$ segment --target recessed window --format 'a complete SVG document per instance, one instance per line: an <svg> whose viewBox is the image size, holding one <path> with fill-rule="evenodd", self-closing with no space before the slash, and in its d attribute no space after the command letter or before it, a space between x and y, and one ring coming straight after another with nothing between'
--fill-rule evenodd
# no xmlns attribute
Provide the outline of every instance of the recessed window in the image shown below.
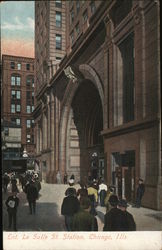
<svg viewBox="0 0 162 250"><path fill-rule="evenodd" d="M32 106L32 113L34 110L34 106Z"/></svg>
<svg viewBox="0 0 162 250"><path fill-rule="evenodd" d="M16 97L16 92L17 91L13 90L11 92L11 99L15 99Z"/></svg>
<svg viewBox="0 0 162 250"><path fill-rule="evenodd" d="M80 32L79 23L78 23L75 28L77 36L78 36Z"/></svg>
<svg viewBox="0 0 162 250"><path fill-rule="evenodd" d="M27 139L27 143L30 143L31 141L31 135L29 134L27 134L27 138L25 139Z"/></svg>
<svg viewBox="0 0 162 250"><path fill-rule="evenodd" d="M21 99L21 92L20 91L16 91L16 99Z"/></svg>
<svg viewBox="0 0 162 250"><path fill-rule="evenodd" d="M61 25L61 12L56 12L56 27L59 27L60 29Z"/></svg>
<svg viewBox="0 0 162 250"><path fill-rule="evenodd" d="M34 87L34 78L32 78L32 87Z"/></svg>
<svg viewBox="0 0 162 250"><path fill-rule="evenodd" d="M15 69L15 62L11 62L10 67L12 68L10 69Z"/></svg>
<svg viewBox="0 0 162 250"><path fill-rule="evenodd" d="M92 15L93 14L94 14L96 10L95 1L91 1L90 6Z"/></svg>
<svg viewBox="0 0 162 250"><path fill-rule="evenodd" d="M26 70L30 70L30 64L26 64Z"/></svg>
<svg viewBox="0 0 162 250"><path fill-rule="evenodd" d="M21 84L21 77L19 76L11 76L11 86L16 86L14 85L20 86Z"/></svg>
<svg viewBox="0 0 162 250"><path fill-rule="evenodd" d="M88 13L86 9L85 12L83 14L83 22L85 23L88 19Z"/></svg>
<svg viewBox="0 0 162 250"><path fill-rule="evenodd" d="M77 15L80 9L80 1L78 0L76 1L76 5Z"/></svg>
<svg viewBox="0 0 162 250"><path fill-rule="evenodd" d="M14 86L15 86L15 82L16 82L15 76L11 76L11 85Z"/></svg>
<svg viewBox="0 0 162 250"><path fill-rule="evenodd" d="M71 44L75 43L74 42L74 32L72 32L70 36L71 38Z"/></svg>
<svg viewBox="0 0 162 250"><path fill-rule="evenodd" d="M17 65L17 69L20 70L21 70L21 63L18 63Z"/></svg>
<svg viewBox="0 0 162 250"><path fill-rule="evenodd" d="M11 104L11 113L15 113L15 104Z"/></svg>
<svg viewBox="0 0 162 250"><path fill-rule="evenodd" d="M60 57L56 57L56 61L60 62L62 58Z"/></svg>
<svg viewBox="0 0 162 250"><path fill-rule="evenodd" d="M71 19L70 18L72 24L74 20L74 11L73 7L70 13Z"/></svg>
<svg viewBox="0 0 162 250"><path fill-rule="evenodd" d="M21 79L18 75L16 78L16 85L19 86L20 86L21 82Z"/></svg>
<svg viewBox="0 0 162 250"><path fill-rule="evenodd" d="M9 129L10 128L6 127L5 126L4 131L5 136L8 136L9 134Z"/></svg>
<svg viewBox="0 0 162 250"><path fill-rule="evenodd" d="M26 120L26 124L27 128L31 128L31 120Z"/></svg>
<svg viewBox="0 0 162 250"><path fill-rule="evenodd" d="M59 8L63 7L62 6L61 0L56 0L55 2L55 6Z"/></svg>
<svg viewBox="0 0 162 250"><path fill-rule="evenodd" d="M19 118L11 118L11 122L12 122L18 125L21 125L21 119Z"/></svg>
<svg viewBox="0 0 162 250"><path fill-rule="evenodd" d="M17 104L16 107L16 112L20 112L21 110L21 105Z"/></svg>
<svg viewBox="0 0 162 250"><path fill-rule="evenodd" d="M31 113L31 106L29 105L26 106L26 111L27 113Z"/></svg>
<svg viewBox="0 0 162 250"><path fill-rule="evenodd" d="M56 49L61 49L62 45L62 39L61 35L57 34L56 35Z"/></svg>

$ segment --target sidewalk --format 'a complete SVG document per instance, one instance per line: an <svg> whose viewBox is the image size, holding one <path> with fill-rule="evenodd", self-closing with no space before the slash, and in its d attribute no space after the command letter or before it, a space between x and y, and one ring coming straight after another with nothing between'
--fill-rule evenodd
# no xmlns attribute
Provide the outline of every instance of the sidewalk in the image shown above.
<svg viewBox="0 0 162 250"><path fill-rule="evenodd" d="M26 199L26 195L20 188L20 193L18 194L20 201L20 205L18 209L17 218L18 231L65 231L64 218L61 214L61 206L64 196L65 191L69 185L57 184L53 184L41 183L42 187L40 191L40 196L37 202L36 211L36 215L29 215L29 211L28 204ZM137 227L137 231L162 231L162 211L157 211L141 207L142 208L134 208L129 205L128 210L134 217ZM98 216L97 214L98 226L98 232L103 230L104 221L105 207L98 206L97 209ZM5 204L5 201L8 195L9 194L4 194L3 199L3 225L4 231L7 231L7 212ZM75 188L78 189L80 185L75 185Z"/></svg>

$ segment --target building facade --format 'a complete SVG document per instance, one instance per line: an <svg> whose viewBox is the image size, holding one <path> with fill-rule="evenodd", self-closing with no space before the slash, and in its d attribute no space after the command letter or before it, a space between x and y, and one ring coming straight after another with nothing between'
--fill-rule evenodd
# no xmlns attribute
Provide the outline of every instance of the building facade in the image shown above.
<svg viewBox="0 0 162 250"><path fill-rule="evenodd" d="M21 127L21 145L22 151L25 150L27 151L29 156L34 156L35 147L34 136L34 120L32 114L34 110L34 78L35 74L34 63L34 59L30 58L7 55L2 55L2 103L1 101L2 107L1 112L2 118L6 121L14 123Z"/></svg>
<svg viewBox="0 0 162 250"><path fill-rule="evenodd" d="M34 113L36 125L36 141L37 157L42 168L44 181L52 183L56 181L56 174L58 169L63 176L66 171L69 177L73 173L77 180L85 180L90 172L94 178L104 176L108 185L113 184L116 188L116 193L129 201L134 201L139 177L144 178L146 190L143 202L144 206L157 209L162 209L162 196L161 139L161 106L160 83L160 26L159 1L120 1L111 0L107 1L53 1L53 5L59 2L65 7L66 25L65 29L66 41L66 52L53 76L47 81L43 80L42 87L36 90L36 107ZM36 14L40 9L37 1L36 8ZM50 64L45 71L50 72ZM52 18L51 22L55 23L56 18ZM39 42L36 35L36 47ZM47 14L50 19L49 8ZM50 35L46 36L50 41Z"/></svg>

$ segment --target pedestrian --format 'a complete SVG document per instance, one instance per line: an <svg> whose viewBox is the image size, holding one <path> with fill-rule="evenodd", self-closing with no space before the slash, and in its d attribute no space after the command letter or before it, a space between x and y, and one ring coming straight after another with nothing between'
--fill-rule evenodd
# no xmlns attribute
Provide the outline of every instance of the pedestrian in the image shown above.
<svg viewBox="0 0 162 250"><path fill-rule="evenodd" d="M77 198L78 196L80 203L81 201L84 197L88 197L88 191L85 185L86 184L80 183L80 187L77 191Z"/></svg>
<svg viewBox="0 0 162 250"><path fill-rule="evenodd" d="M67 231L72 231L73 218L74 214L78 212L80 205L80 204L77 198L74 194L73 191L69 191L68 195L64 198L61 206L61 214L65 216L65 224Z"/></svg>
<svg viewBox="0 0 162 250"><path fill-rule="evenodd" d="M8 185L10 181L10 178L8 174L6 172L3 177L3 188L5 193L6 193Z"/></svg>
<svg viewBox="0 0 162 250"><path fill-rule="evenodd" d="M118 197L115 195L111 195L109 199L109 202L112 208L105 214L104 219L104 224L103 231L124 231L125 225L125 217L122 211L118 208L117 209L118 201Z"/></svg>
<svg viewBox="0 0 162 250"><path fill-rule="evenodd" d="M134 220L133 215L127 211L127 207L130 205L128 205L126 200L122 199L123 200L120 200L118 204L118 208L122 211L123 211L125 218L125 226L124 231L136 231L136 224Z"/></svg>
<svg viewBox="0 0 162 250"><path fill-rule="evenodd" d="M7 207L8 217L8 229L11 229L12 224L13 226L13 230L16 231L17 231L17 209L19 205L19 198L17 196L17 192L12 192L12 193L7 199L5 203Z"/></svg>
<svg viewBox="0 0 162 250"><path fill-rule="evenodd" d="M67 177L68 177L66 172L65 171L64 178L64 184L67 184Z"/></svg>
<svg viewBox="0 0 162 250"><path fill-rule="evenodd" d="M141 206L142 197L143 197L145 190L145 186L143 182L143 179L139 178L139 182L136 194L136 202L134 207L140 208Z"/></svg>
<svg viewBox="0 0 162 250"><path fill-rule="evenodd" d="M35 215L36 211L36 201L38 198L38 191L33 180L31 180L26 188L27 199L29 204L29 212L30 214L34 213Z"/></svg>
<svg viewBox="0 0 162 250"><path fill-rule="evenodd" d="M65 192L65 196L68 196L70 191L71 194L72 192L74 196L78 196L77 195L76 189L72 186L74 186L74 180L73 179L69 179L69 186L66 190Z"/></svg>
<svg viewBox="0 0 162 250"><path fill-rule="evenodd" d="M59 170L58 169L56 176L56 178L57 184L61 184L61 175Z"/></svg>
<svg viewBox="0 0 162 250"><path fill-rule="evenodd" d="M83 197L80 202L80 208L78 212L74 214L72 230L75 231L98 231L98 225L96 217L90 213L91 207L91 202L88 197Z"/></svg>
<svg viewBox="0 0 162 250"><path fill-rule="evenodd" d="M90 213L94 215L98 215L97 214L95 207L97 206L98 200L98 192L96 188L96 187L97 186L92 183L87 189L88 193L88 196L91 201L91 209Z"/></svg>
<svg viewBox="0 0 162 250"><path fill-rule="evenodd" d="M16 192L19 193L19 191L17 185L17 181L15 176L14 175L11 179L12 192Z"/></svg>
<svg viewBox="0 0 162 250"><path fill-rule="evenodd" d="M108 188L104 202L106 207L106 211L107 213L110 209L110 206L109 199L112 194L114 194L114 190L110 185L109 188Z"/></svg>
<svg viewBox="0 0 162 250"><path fill-rule="evenodd" d="M106 196L107 190L107 185L105 184L103 179L102 178L100 185L99 183L99 188L98 192L100 199L100 204L103 208L105 205L104 201Z"/></svg>

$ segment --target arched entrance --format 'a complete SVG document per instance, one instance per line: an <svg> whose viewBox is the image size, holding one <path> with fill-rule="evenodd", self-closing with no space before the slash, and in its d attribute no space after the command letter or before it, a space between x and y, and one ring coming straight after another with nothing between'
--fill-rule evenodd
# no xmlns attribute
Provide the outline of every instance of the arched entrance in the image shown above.
<svg viewBox="0 0 162 250"><path fill-rule="evenodd" d="M68 91L69 95L64 104L62 111L62 119L60 125L60 155L59 164L62 169L62 172L67 172L68 176L74 174L77 180L82 180L87 178L89 171L93 175L93 179L104 175L103 152L103 139L101 135L101 131L103 130L103 98L101 100L102 86L97 78L97 84L92 81L96 79L92 77L92 80L85 78L79 82L69 82L69 86ZM100 90L98 88L98 83Z"/></svg>

